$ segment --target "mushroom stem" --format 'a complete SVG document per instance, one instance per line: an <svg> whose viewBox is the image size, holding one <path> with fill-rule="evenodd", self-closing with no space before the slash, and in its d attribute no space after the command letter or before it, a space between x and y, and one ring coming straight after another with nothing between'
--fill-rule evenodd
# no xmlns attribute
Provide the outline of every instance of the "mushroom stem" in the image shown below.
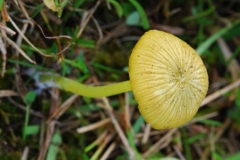
<svg viewBox="0 0 240 160"><path fill-rule="evenodd" d="M131 91L131 86L129 81L126 81L112 84L104 86L88 86L68 78L63 77L59 75L50 73L45 73L43 72L39 74L38 80L40 83L45 85L49 87L54 87L80 95L86 97L94 98L110 96L122 93L129 91Z"/></svg>

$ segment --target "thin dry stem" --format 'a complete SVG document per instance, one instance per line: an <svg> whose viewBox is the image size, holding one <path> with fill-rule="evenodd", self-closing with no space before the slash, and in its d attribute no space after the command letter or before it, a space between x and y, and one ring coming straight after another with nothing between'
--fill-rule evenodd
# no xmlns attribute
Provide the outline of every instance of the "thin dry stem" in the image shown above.
<svg viewBox="0 0 240 160"><path fill-rule="evenodd" d="M18 96L20 95L16 92L12 90L0 90L0 97L5 97L14 96Z"/></svg>
<svg viewBox="0 0 240 160"><path fill-rule="evenodd" d="M49 118L47 121L48 124L52 119L56 118L54 119L58 119L61 115L65 113L65 112L75 101L75 100L80 96L75 94L73 95L69 98L58 108L57 108Z"/></svg>
<svg viewBox="0 0 240 160"><path fill-rule="evenodd" d="M173 147L178 156L179 156L180 160L186 160L186 159L183 155L179 149L177 145L173 145Z"/></svg>
<svg viewBox="0 0 240 160"><path fill-rule="evenodd" d="M161 130L158 131L158 130L154 131L153 131L149 133L149 136L152 136L162 134L166 132L167 131ZM144 136L144 133L139 133L135 135L135 138L140 138Z"/></svg>
<svg viewBox="0 0 240 160"><path fill-rule="evenodd" d="M26 107L25 106L20 104L16 102L10 97L8 97L9 102L10 102L14 105L20 109L24 111L26 111ZM43 119L45 118L44 115L39 112L37 112L32 109L30 109L30 114Z"/></svg>
<svg viewBox="0 0 240 160"><path fill-rule="evenodd" d="M115 133L113 134L112 132L109 136L108 134L107 137L104 137L104 140L102 144L101 144L93 155L92 157L96 157L97 159L101 153L106 146L113 137L114 137ZM92 159L94 158L90 158Z"/></svg>
<svg viewBox="0 0 240 160"><path fill-rule="evenodd" d="M170 138L171 138L174 133L179 129L177 128L173 128L175 129L172 129L167 133L158 141L147 150L143 155L144 158L146 158L152 155L158 151L159 151L161 147L162 149L163 143L164 143ZM212 112L214 113L207 114L203 116L196 118L192 120L188 123L183 126L198 122L199 121L206 119L211 118L218 115L218 113L216 112Z"/></svg>
<svg viewBox="0 0 240 160"><path fill-rule="evenodd" d="M224 123L220 130L220 131L217 132L214 137L212 143L216 143L218 140L226 130L229 126L231 123L232 122L230 118L227 118ZM211 150L211 149L210 147L206 147L204 151L203 152L202 157L201 155L201 160L207 160L207 156L208 156Z"/></svg>
<svg viewBox="0 0 240 160"><path fill-rule="evenodd" d="M34 24L29 20L31 19L28 14L28 13L25 8L22 2L20 0L19 2L19 6L21 9L26 18L27 18L28 22L30 22L30 25L33 26Z"/></svg>
<svg viewBox="0 0 240 160"><path fill-rule="evenodd" d="M22 152L21 160L27 160L28 158L29 151L29 147L27 146L25 146L24 149L23 154Z"/></svg>
<svg viewBox="0 0 240 160"><path fill-rule="evenodd" d="M16 32L6 26L2 23L0 21L0 29L1 31L5 31L7 33L12 36L16 34Z"/></svg>
<svg viewBox="0 0 240 160"><path fill-rule="evenodd" d="M107 124L111 121L110 118L106 118L106 119L100 121L83 127L77 129L77 131L79 134L87 132L103 126Z"/></svg>
<svg viewBox="0 0 240 160"><path fill-rule="evenodd" d="M56 39L65 38L70 40L70 42L64 49L57 53L55 54L59 55L68 49L72 44L72 38L70 36L64 35L54 36L50 37L45 35L41 27L32 19L31 19L38 27L41 31L41 32L45 38L50 39Z"/></svg>
<svg viewBox="0 0 240 160"><path fill-rule="evenodd" d="M171 138L174 133L179 129L177 128L173 128L175 129L172 129L165 134L162 138L153 145L145 152L143 153L142 157L145 158L146 158L157 152L159 150L163 143L167 141L167 139Z"/></svg>
<svg viewBox="0 0 240 160"><path fill-rule="evenodd" d="M203 101L201 105L201 107L207 104L212 101L221 96L227 92L237 87L239 87L240 83L240 79L238 79L238 80L231 84L215 92L210 95L207 96Z"/></svg>
<svg viewBox="0 0 240 160"><path fill-rule="evenodd" d="M94 23L95 24L99 35L99 40L98 38L96 45L97 43L97 47L98 45L101 41L103 39L103 35L102 30L97 21L93 16L92 19Z"/></svg>
<svg viewBox="0 0 240 160"><path fill-rule="evenodd" d="M130 119L130 110L129 99L129 95L127 92L123 95L125 95L125 110L124 108L125 114L124 112L125 115L127 128L131 128L129 129L132 130L132 127L130 121L131 117Z"/></svg>
<svg viewBox="0 0 240 160"><path fill-rule="evenodd" d="M188 123L182 126L184 126L189 125L203 120L215 117L218 115L218 112L211 112L213 113L206 114L204 115L193 119Z"/></svg>
<svg viewBox="0 0 240 160"><path fill-rule="evenodd" d="M114 149L116 145L116 142L112 142L114 143L110 143L112 144L107 148L105 152L100 159L101 160L106 160Z"/></svg>
<svg viewBox="0 0 240 160"><path fill-rule="evenodd" d="M3 78L6 71L6 67L7 55L6 57L7 52L5 48L5 46L3 42L1 36L0 38L0 50L2 54L2 61L3 59L2 64L2 68L1 77ZM1 91L0 93L1 95Z"/></svg>
<svg viewBox="0 0 240 160"><path fill-rule="evenodd" d="M4 21L9 21L8 14L6 6L6 4L7 3L3 2L1 11L2 17Z"/></svg>
<svg viewBox="0 0 240 160"><path fill-rule="evenodd" d="M0 33L0 36L6 40L7 40L8 43L13 47L20 53L29 61L34 64L36 64L36 62L31 59L17 44L3 34Z"/></svg>
<svg viewBox="0 0 240 160"><path fill-rule="evenodd" d="M77 39L78 38L80 37L82 33L85 28L85 27L93 15L99 5L100 5L101 1L99 0L98 0L94 7L91 9L89 9L91 10L86 12L83 14L87 15L85 20L84 17L81 22L79 31L77 35Z"/></svg>
<svg viewBox="0 0 240 160"><path fill-rule="evenodd" d="M217 41L218 44L223 54L226 61L227 61L232 57L232 53L230 49L227 44L221 36ZM236 59L234 59L228 64L228 68L231 74L231 76L234 82L235 81L238 79L239 75L240 67Z"/></svg>
<svg viewBox="0 0 240 160"><path fill-rule="evenodd" d="M108 132L109 131L105 131L93 142L95 145L99 145L107 134Z"/></svg>
<svg viewBox="0 0 240 160"><path fill-rule="evenodd" d="M21 45L22 41L22 36L19 34L17 38L16 44L19 46ZM24 23L22 28L21 31L24 35L26 31L28 26L28 23ZM19 53L17 51L16 53L17 57Z"/></svg>
<svg viewBox="0 0 240 160"><path fill-rule="evenodd" d="M38 158L38 160L44 160L48 149L50 143L52 138L52 136L55 130L55 121L51 121L48 125L47 131L44 143L43 144L40 148L40 152Z"/></svg>
<svg viewBox="0 0 240 160"><path fill-rule="evenodd" d="M54 55L48 55L43 53L29 41L26 37L21 31L15 23L11 18L9 15L9 19L11 23L13 26L24 39L31 47L35 49L35 51L36 51L40 54L45 57L54 57Z"/></svg>
<svg viewBox="0 0 240 160"><path fill-rule="evenodd" d="M149 124L147 124L144 131L143 139L142 140L142 144L146 144L148 141L150 135L151 127Z"/></svg>

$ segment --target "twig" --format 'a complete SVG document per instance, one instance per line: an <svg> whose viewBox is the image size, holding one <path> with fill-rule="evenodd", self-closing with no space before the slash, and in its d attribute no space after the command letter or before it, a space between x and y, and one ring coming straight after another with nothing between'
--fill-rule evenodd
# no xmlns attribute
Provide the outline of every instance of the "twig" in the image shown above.
<svg viewBox="0 0 240 160"><path fill-rule="evenodd" d="M32 27L33 25L33 23L31 23L30 18L28 14L28 13L24 7L22 2L20 0L19 2L19 6L23 12L23 13L27 19L28 21L28 23L29 21Z"/></svg>
<svg viewBox="0 0 240 160"><path fill-rule="evenodd" d="M12 90L0 90L0 98L3 97L14 96L18 96L20 95L16 92Z"/></svg>
<svg viewBox="0 0 240 160"><path fill-rule="evenodd" d="M122 143L123 143L125 147L127 152L128 152L130 160L131 159L135 159L134 152L134 151L129 144L129 143L124 133L116 119L114 115L110 110L109 113L109 114L113 124L119 136L122 141Z"/></svg>
<svg viewBox="0 0 240 160"><path fill-rule="evenodd" d="M22 110L26 111L26 107L20 104L19 104L12 99L13 98L8 97L8 100L17 107ZM30 114L43 119L45 118L44 115L40 114L42 113L37 112L32 109L30 109Z"/></svg>
<svg viewBox="0 0 240 160"><path fill-rule="evenodd" d="M153 131L148 134L151 136L162 134L166 132L167 131L161 130L155 130L157 131ZM135 138L140 138L144 136L144 133L139 133L135 135Z"/></svg>
<svg viewBox="0 0 240 160"><path fill-rule="evenodd" d="M2 17L4 21L9 21L8 14L6 6L6 4L7 3L3 2L1 10Z"/></svg>
<svg viewBox="0 0 240 160"><path fill-rule="evenodd" d="M224 123L220 130L221 131L218 131L213 139L212 143L216 143L218 140L226 130L227 128L231 123L232 122L230 118L227 118ZM201 155L201 160L204 160L208 158L206 158L210 151L210 147L206 147L204 151L203 152L202 157Z"/></svg>
<svg viewBox="0 0 240 160"><path fill-rule="evenodd" d="M28 158L27 159L29 152L29 148L30 147L26 146L24 148L23 154L22 152L21 160L27 160Z"/></svg>
<svg viewBox="0 0 240 160"><path fill-rule="evenodd" d="M176 145L173 145L173 147L180 159L181 160L187 160L185 158L179 149Z"/></svg>
<svg viewBox="0 0 240 160"><path fill-rule="evenodd" d="M100 159L101 160L106 160L109 156L111 152L112 152L116 145L116 142L113 142L105 152Z"/></svg>
<svg viewBox="0 0 240 160"><path fill-rule="evenodd" d="M32 22L34 22L36 24L41 31L41 32L45 38L50 39L56 39L65 38L70 40L70 43L63 49L59 52L55 54L59 55L68 49L72 44L72 38L71 37L66 35L52 36L53 37L46 36L41 27L32 19L31 18Z"/></svg>
<svg viewBox="0 0 240 160"><path fill-rule="evenodd" d="M96 140L86 147L85 146L85 150L83 151L87 152L91 150L94 146L99 145L103 140L105 136L106 138L106 136L108 132L106 129L99 137L98 135L98 138Z"/></svg>
<svg viewBox="0 0 240 160"><path fill-rule="evenodd" d="M98 38L96 45L97 43L97 47L98 45L101 41L103 39L103 35L102 30L97 21L93 16L92 19L97 28L97 29L99 36L99 40Z"/></svg>
<svg viewBox="0 0 240 160"><path fill-rule="evenodd" d="M142 141L142 145L143 144L147 143L148 140L150 135L151 127L148 123L145 128L143 137Z"/></svg>
<svg viewBox="0 0 240 160"><path fill-rule="evenodd" d="M82 127L77 129L77 131L79 134L90 131L105 125L110 122L110 118L106 118L106 119L100 121L87 126Z"/></svg>
<svg viewBox="0 0 240 160"><path fill-rule="evenodd" d="M28 44L32 47L40 54L45 57L54 57L54 55L48 55L43 53L29 41L26 37L21 31L15 23L11 18L9 15L9 19L11 23L13 26L24 39Z"/></svg>
<svg viewBox="0 0 240 160"><path fill-rule="evenodd" d="M230 49L227 44L221 36L217 41L218 44L226 61L229 61L232 55L232 53ZM239 75L240 67L236 59L233 59L228 65L228 70L230 71L232 79L234 80L232 81L236 81L238 79Z"/></svg>
<svg viewBox="0 0 240 160"><path fill-rule="evenodd" d="M6 40L7 40L7 42L19 52L29 61L34 64L36 64L36 62L31 59L17 44L7 37L1 33L0 32L0 36Z"/></svg>
<svg viewBox="0 0 240 160"><path fill-rule="evenodd" d="M85 14L87 15L86 20L84 17L82 20L79 31L76 37L79 38L81 35L85 27L89 21L95 11L100 4L101 2L102 1L98 0L94 7L89 11L86 13Z"/></svg>
<svg viewBox="0 0 240 160"><path fill-rule="evenodd" d="M158 141L147 150L143 155L144 158L146 158L157 152L160 148L162 148L163 143L167 141L178 129L179 128L175 128L173 129L172 129L166 134ZM212 112L214 113L207 114L203 116L196 118L192 120L188 123L183 126L188 125L194 123L195 123L204 119L211 118L218 115L218 113L216 112Z"/></svg>
<svg viewBox="0 0 240 160"><path fill-rule="evenodd" d="M44 143L43 144L40 148L40 152L38 158L38 160L44 160L48 149L50 143L52 138L52 136L55 130L55 121L51 121L48 125L47 131Z"/></svg>
<svg viewBox="0 0 240 160"><path fill-rule="evenodd" d="M98 148L91 158L90 160L94 160L98 159L99 156L105 147L113 137L114 137L115 133L112 133L106 137L103 138L105 138L103 142Z"/></svg>
<svg viewBox="0 0 240 160"><path fill-rule="evenodd" d="M69 98L58 108L54 111L48 119L47 122L48 124L52 119L56 118L54 119L58 119L71 105L71 104L80 96L75 94L73 95Z"/></svg>
<svg viewBox="0 0 240 160"><path fill-rule="evenodd" d="M201 105L201 107L207 104L212 101L221 96L227 92L239 86L240 86L240 79L238 79L238 80L231 84L215 92L210 95L207 96L203 101Z"/></svg>
<svg viewBox="0 0 240 160"><path fill-rule="evenodd" d="M6 57L7 52L4 44L1 37L0 38L0 50L2 54L2 71L1 76L3 79L6 70L6 66L7 56Z"/></svg>
<svg viewBox="0 0 240 160"><path fill-rule="evenodd" d="M16 32L6 26L2 23L0 21L0 30L4 31L12 36L16 34Z"/></svg>
<svg viewBox="0 0 240 160"><path fill-rule="evenodd" d="M174 133L179 129L177 128L173 128L175 129L172 129L166 134L158 141L153 145L142 155L144 159L145 158L146 158L157 152L162 144L166 141L167 141L167 139L171 138Z"/></svg>
<svg viewBox="0 0 240 160"><path fill-rule="evenodd" d="M130 121L130 112L129 99L129 95L127 92L123 95L125 95L125 110L124 108L125 114L124 112L125 116L126 124L127 128L130 128L132 131L132 127Z"/></svg>

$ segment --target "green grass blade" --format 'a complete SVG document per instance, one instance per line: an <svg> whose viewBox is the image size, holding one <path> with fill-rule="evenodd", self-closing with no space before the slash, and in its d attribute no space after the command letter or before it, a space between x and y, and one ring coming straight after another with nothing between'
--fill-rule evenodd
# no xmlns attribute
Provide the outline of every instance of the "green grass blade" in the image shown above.
<svg viewBox="0 0 240 160"><path fill-rule="evenodd" d="M140 115L136 121L135 122L133 126L133 130L135 134L139 132L141 128L141 126L144 122L144 120L143 116Z"/></svg>
<svg viewBox="0 0 240 160"><path fill-rule="evenodd" d="M0 12L2 10L2 6L4 2L4 0L0 0Z"/></svg>
<svg viewBox="0 0 240 160"><path fill-rule="evenodd" d="M240 19L237 20L231 24L232 25L226 26L227 27L221 29L210 37L205 41L198 47L197 46L196 52L200 55L202 55L216 40L220 37L229 32L229 30L230 30L234 27L240 24Z"/></svg>
<svg viewBox="0 0 240 160"><path fill-rule="evenodd" d="M227 160L239 160L240 158L240 152L237 153L233 155L228 157Z"/></svg>
<svg viewBox="0 0 240 160"><path fill-rule="evenodd" d="M207 10L202 12L195 15L190 16L183 19L182 22L187 22L192 20L196 20L197 19L208 15L214 12L215 8L213 5L212 7L211 7Z"/></svg>
<svg viewBox="0 0 240 160"><path fill-rule="evenodd" d="M46 160L55 160L57 159L57 155L59 148L59 147L62 143L62 139L61 134L59 130L56 130L52 138L50 148L49 146L48 152L46 158Z"/></svg>
<svg viewBox="0 0 240 160"><path fill-rule="evenodd" d="M136 9L139 13L142 21L142 27L146 30L150 28L149 22L145 12L141 5L135 0L129 0L130 3L131 1L131 3Z"/></svg>
<svg viewBox="0 0 240 160"><path fill-rule="evenodd" d="M121 18L123 15L123 10L120 4L115 0L106 0L113 5L116 10L117 13L119 18Z"/></svg>
<svg viewBox="0 0 240 160"><path fill-rule="evenodd" d="M187 141L187 134L185 128L181 128L182 138L183 136L183 142L184 148L186 155L186 159L188 160L192 160L192 155L191 154L190 147Z"/></svg>

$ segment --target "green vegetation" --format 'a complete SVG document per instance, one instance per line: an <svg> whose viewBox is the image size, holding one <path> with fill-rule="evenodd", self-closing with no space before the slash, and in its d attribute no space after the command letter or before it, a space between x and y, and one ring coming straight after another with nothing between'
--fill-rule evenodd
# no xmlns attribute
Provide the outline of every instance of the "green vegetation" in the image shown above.
<svg viewBox="0 0 240 160"><path fill-rule="evenodd" d="M207 0L181 1L109 0L96 1L90 0L52 0L48 2L57 6L56 12L46 7L46 1L12 0L14 1L0 0L0 6L2 17L0 40L0 131L0 159L6 160L25 159L63 159L80 159L84 160L95 159L146 159L197 159L236 160L240 159L239 145L240 127L240 93L239 89L240 81L239 77L240 69L240 31L240 3L236 1L219 1ZM149 29L156 29L172 33L185 41L195 49L202 58L208 71L210 84L206 101L192 121L181 128L159 131L150 128L144 121L137 108L137 103L131 91L126 93L103 98L92 98L84 97L54 88L49 88L38 82L38 76L43 72L53 76L57 74L90 86L108 85L128 80L128 58L135 44L140 36ZM88 95L100 94L92 91L87 88ZM67 81L73 85L74 81Z"/></svg>

